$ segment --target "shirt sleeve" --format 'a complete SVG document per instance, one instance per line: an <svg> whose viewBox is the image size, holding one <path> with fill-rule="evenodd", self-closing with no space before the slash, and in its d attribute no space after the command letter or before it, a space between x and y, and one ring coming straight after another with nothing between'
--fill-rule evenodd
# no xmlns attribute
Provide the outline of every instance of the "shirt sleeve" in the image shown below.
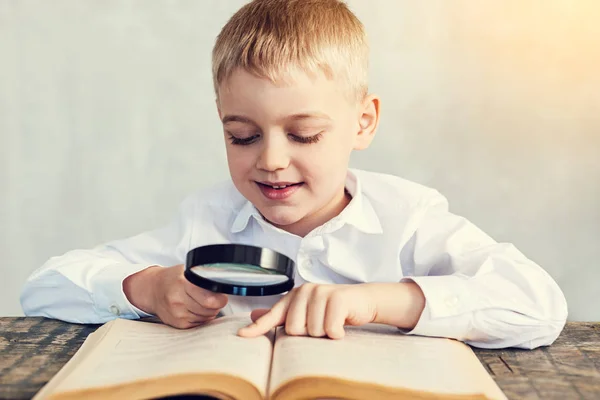
<svg viewBox="0 0 600 400"><path fill-rule="evenodd" d="M545 270L527 258L510 243L498 243L466 219L449 212L446 198L435 191L425 202L418 226L408 245L410 251L403 251L404 260L414 272L414 276L407 277L402 281L413 281L421 288L426 300L426 305L415 328L405 333L453 338L477 347L490 348L521 347L529 349L551 344L559 335L565 324L568 314L566 301L560 287Z"/></svg>
<svg viewBox="0 0 600 400"><path fill-rule="evenodd" d="M122 286L125 278L150 266L171 266L183 263L189 246L195 209L193 198L191 196L182 203L176 216L164 227L125 239L110 242L89 250L73 250L61 256L52 258L29 276L21 292L21 305L26 316L41 316L76 323L102 323L118 317L130 319L151 316L132 305L125 295Z"/></svg>

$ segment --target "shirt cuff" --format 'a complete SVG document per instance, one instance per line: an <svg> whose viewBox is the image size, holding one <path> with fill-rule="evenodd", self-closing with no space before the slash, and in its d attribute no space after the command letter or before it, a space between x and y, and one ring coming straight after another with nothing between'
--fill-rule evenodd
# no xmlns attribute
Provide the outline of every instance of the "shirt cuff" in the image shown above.
<svg viewBox="0 0 600 400"><path fill-rule="evenodd" d="M154 317L155 315L147 313L140 309L136 307L132 304L130 302L130 304L132 308L138 316L140 318L150 317Z"/></svg>
<svg viewBox="0 0 600 400"><path fill-rule="evenodd" d="M96 311L103 319L109 320L117 317L129 319L135 319L152 315L146 313L131 304L123 290L123 281L128 277L151 266L144 264L129 264L121 263L119 264L113 264L102 269L95 275L92 281L92 294Z"/></svg>
<svg viewBox="0 0 600 400"><path fill-rule="evenodd" d="M454 275L447 276L427 276L402 278L401 282L411 281L417 284L422 291L426 300L425 306L415 327L411 330L401 330L406 334L452 338L462 341L466 339L471 325L472 313L472 299L467 287L467 278Z"/></svg>

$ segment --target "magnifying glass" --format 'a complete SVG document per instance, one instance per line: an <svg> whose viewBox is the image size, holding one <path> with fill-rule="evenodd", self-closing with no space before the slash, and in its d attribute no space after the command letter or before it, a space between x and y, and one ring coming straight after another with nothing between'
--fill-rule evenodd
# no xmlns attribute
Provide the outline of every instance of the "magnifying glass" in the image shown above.
<svg viewBox="0 0 600 400"><path fill-rule="evenodd" d="M294 286L294 279L295 263L288 257L271 249L241 244L219 244L198 247L189 251L187 255L184 275L188 281L200 287L214 292L244 296L266 296L280 294L291 290Z"/></svg>

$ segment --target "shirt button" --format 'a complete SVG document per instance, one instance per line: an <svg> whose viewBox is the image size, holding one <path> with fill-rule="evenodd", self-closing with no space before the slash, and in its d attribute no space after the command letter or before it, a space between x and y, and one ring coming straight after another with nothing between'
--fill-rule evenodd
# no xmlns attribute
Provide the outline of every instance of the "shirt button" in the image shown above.
<svg viewBox="0 0 600 400"><path fill-rule="evenodd" d="M446 300L445 302L447 306L451 308L455 307L458 303L458 297L456 296L449 296Z"/></svg>
<svg viewBox="0 0 600 400"><path fill-rule="evenodd" d="M120 315L120 310L116 305L112 305L111 307L110 305L110 311L113 315L118 316Z"/></svg>

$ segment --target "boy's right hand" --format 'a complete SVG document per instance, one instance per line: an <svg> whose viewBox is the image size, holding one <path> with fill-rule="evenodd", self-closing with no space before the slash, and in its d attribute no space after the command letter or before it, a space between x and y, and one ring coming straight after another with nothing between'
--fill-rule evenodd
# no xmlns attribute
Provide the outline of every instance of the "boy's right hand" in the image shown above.
<svg viewBox="0 0 600 400"><path fill-rule="evenodd" d="M126 296L134 306L147 313L155 315L164 323L177 328L185 329L200 325L215 318L219 312L227 303L228 299L225 294L215 293L196 286L188 281L184 276L184 264L170 267L151 266L126 278L123 283L123 289Z"/></svg>

